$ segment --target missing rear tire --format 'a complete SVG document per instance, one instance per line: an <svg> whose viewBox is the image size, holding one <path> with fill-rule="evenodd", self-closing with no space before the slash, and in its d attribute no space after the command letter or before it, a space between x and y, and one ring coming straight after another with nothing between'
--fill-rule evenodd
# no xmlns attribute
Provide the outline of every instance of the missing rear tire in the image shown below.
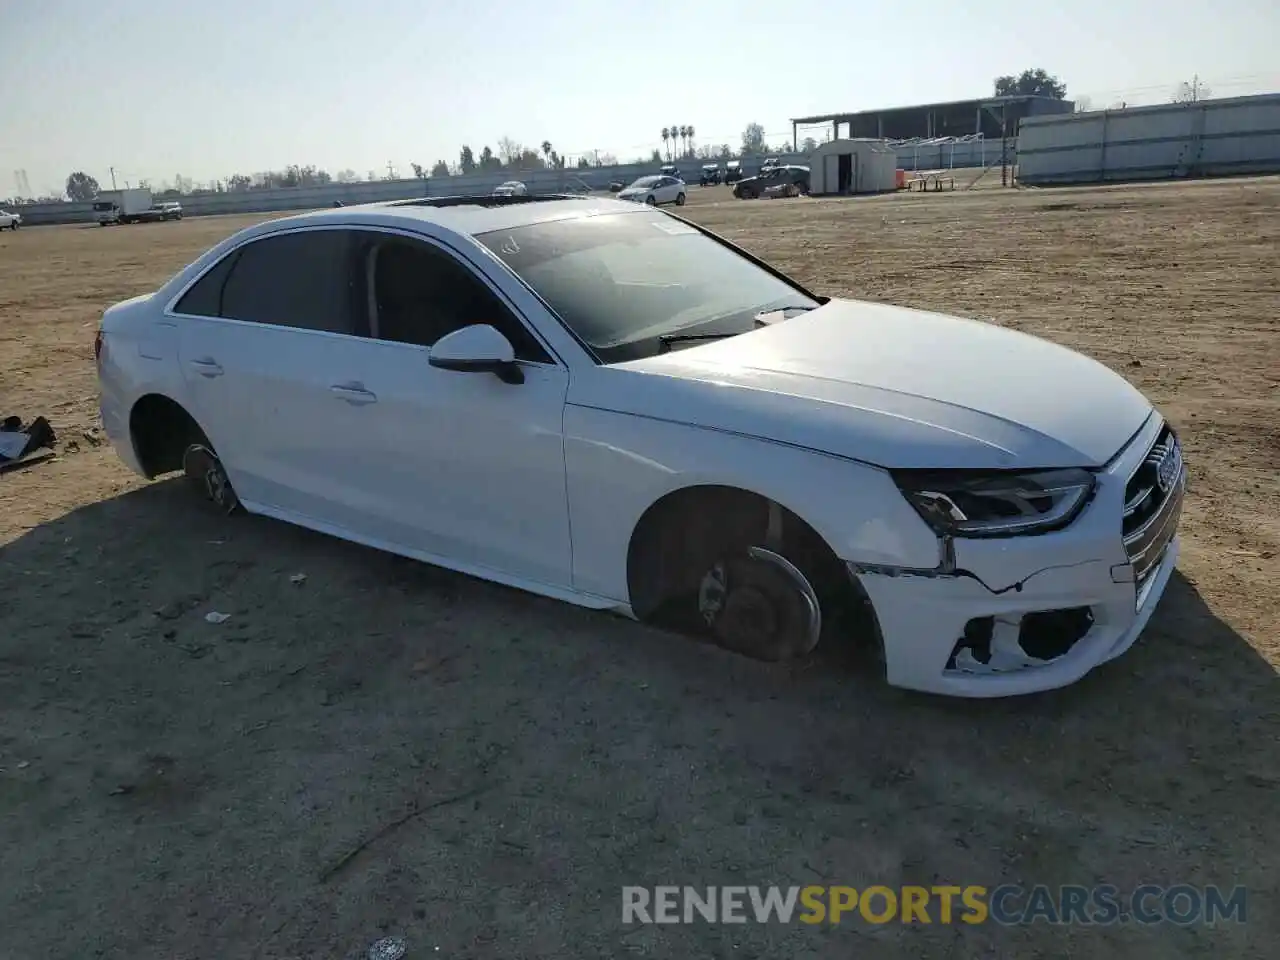
<svg viewBox="0 0 1280 960"><path fill-rule="evenodd" d="M183 473L199 485L208 499L220 510L227 514L234 513L240 505L238 497L221 461L211 448L203 444L192 444L186 450L183 457Z"/></svg>

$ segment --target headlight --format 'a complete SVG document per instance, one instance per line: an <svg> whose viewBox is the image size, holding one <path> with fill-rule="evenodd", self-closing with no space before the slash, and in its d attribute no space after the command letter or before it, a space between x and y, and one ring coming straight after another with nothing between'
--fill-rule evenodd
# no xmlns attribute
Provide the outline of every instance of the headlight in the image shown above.
<svg viewBox="0 0 1280 960"><path fill-rule="evenodd" d="M964 537L993 537L1043 533L1058 529L1070 523L1089 500L1096 483L1094 474L1082 469L1062 469L1022 473L977 473L966 471L896 471L893 476L904 495L925 521L939 534Z"/></svg>

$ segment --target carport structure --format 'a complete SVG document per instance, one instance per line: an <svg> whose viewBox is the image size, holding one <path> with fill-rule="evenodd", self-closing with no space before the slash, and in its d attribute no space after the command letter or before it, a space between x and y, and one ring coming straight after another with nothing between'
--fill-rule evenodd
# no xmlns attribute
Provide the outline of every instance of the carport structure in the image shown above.
<svg viewBox="0 0 1280 960"><path fill-rule="evenodd" d="M840 139L842 132L847 139L875 139L904 140L918 138L958 137L977 134L993 138L1015 135L1019 121L1025 117L1074 112L1074 102L1040 96L1010 95L909 106L817 115L792 119L794 146L800 126L831 125L831 140Z"/></svg>

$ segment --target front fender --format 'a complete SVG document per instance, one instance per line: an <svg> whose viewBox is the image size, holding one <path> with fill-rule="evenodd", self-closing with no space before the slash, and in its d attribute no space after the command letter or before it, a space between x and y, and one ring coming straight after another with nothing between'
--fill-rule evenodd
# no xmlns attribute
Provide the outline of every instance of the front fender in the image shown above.
<svg viewBox="0 0 1280 960"><path fill-rule="evenodd" d="M651 505L673 491L693 486L718 485L739 488L776 501L809 524L840 559L867 564L933 569L939 562L939 542L899 492L887 472L871 466L793 446L713 430L570 404L565 409L564 436L575 589L621 601L627 600L627 552L636 524Z"/></svg>

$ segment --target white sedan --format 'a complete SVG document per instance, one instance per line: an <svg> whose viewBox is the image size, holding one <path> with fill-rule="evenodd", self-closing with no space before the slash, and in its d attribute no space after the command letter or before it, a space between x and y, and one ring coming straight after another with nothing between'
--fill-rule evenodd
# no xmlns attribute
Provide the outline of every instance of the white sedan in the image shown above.
<svg viewBox="0 0 1280 960"><path fill-rule="evenodd" d="M493 196L528 196L528 189L526 184L520 181L507 181L496 187L493 192Z"/></svg>
<svg viewBox="0 0 1280 960"><path fill-rule="evenodd" d="M639 178L616 194L617 199L622 200L643 203L653 206L668 204L684 205L686 201L686 184L677 177L665 175L654 175Z"/></svg>
<svg viewBox="0 0 1280 960"><path fill-rule="evenodd" d="M19 214L14 213L0 209L0 230L7 229L15 231L20 227L22 219Z"/></svg>
<svg viewBox="0 0 1280 960"><path fill-rule="evenodd" d="M220 243L160 288L106 310L96 344L104 426L123 461L147 478L183 470L224 510L247 510L555 598L696 632L730 648L773 661L806 655L818 642L864 641L880 654L890 684L976 698L1065 686L1133 645L1172 575L1185 476L1177 435L1136 389L1098 362L1041 340L982 322L816 294L699 226L631 202L535 197L420 199L325 210L253 226Z"/></svg>

